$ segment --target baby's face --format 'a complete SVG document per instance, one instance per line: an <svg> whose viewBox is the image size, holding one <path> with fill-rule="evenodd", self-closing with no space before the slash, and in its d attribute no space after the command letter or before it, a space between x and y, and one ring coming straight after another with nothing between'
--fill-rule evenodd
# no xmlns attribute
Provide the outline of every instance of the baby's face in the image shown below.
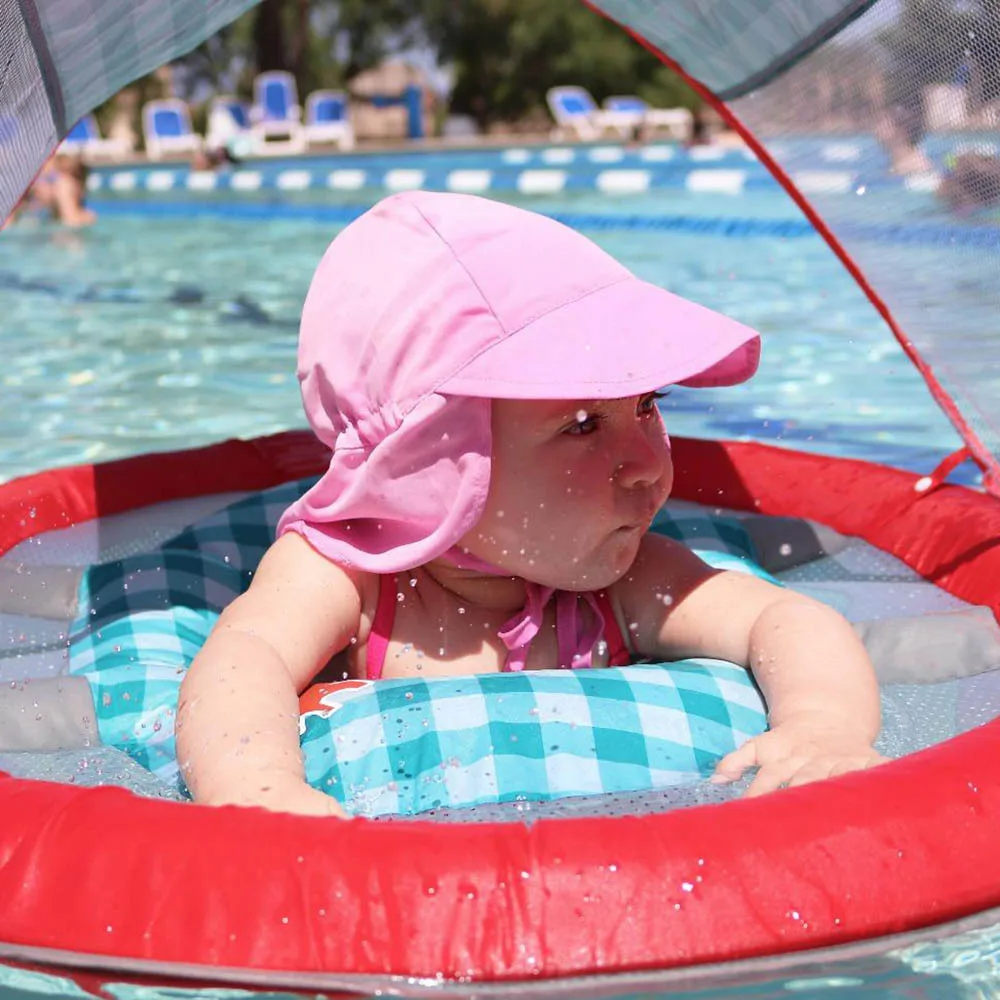
<svg viewBox="0 0 1000 1000"><path fill-rule="evenodd" d="M582 591L600 589L619 579L634 561L642 537L655 514L670 493L673 477L670 447L653 393L644 396L613 400L547 401L494 400L492 406L493 451L490 489L481 521L458 543L477 556L517 576L561 589Z"/></svg>

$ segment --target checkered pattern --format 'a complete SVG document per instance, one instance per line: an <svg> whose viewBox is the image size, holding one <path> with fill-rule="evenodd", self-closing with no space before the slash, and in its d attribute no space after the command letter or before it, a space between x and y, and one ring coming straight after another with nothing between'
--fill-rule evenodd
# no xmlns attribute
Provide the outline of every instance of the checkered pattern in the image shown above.
<svg viewBox="0 0 1000 1000"><path fill-rule="evenodd" d="M678 663L576 671L541 671L442 678L385 680L340 694L340 706L332 713L312 712L304 715L302 744L308 783L336 797L353 813L369 816L415 814L429 810L523 800L542 801L571 796L646 790L688 783L710 775L719 759L767 727L763 703L746 670L712 660L691 660Z"/></svg>
<svg viewBox="0 0 1000 1000"><path fill-rule="evenodd" d="M247 588L256 566L273 539L276 524L285 508L316 480L310 479L282 485L246 498L196 523L151 552L89 567L83 575L78 591L78 611L70 629L69 672L87 677L93 693L101 742L121 749L166 782L183 790L177 766L174 739L174 716L183 675L210 632L222 609Z"/></svg>
<svg viewBox="0 0 1000 1000"><path fill-rule="evenodd" d="M123 616L102 627L71 648L70 671L88 678L96 710L98 730L102 743L116 747L177 790L185 791L176 760L175 718L180 686L188 666L207 638L219 615L214 611L175 607L159 611L146 611Z"/></svg>
<svg viewBox="0 0 1000 1000"><path fill-rule="evenodd" d="M349 756L355 736L346 736L339 713L335 729L311 716L302 741L311 782L341 796L348 787L352 803L363 812L411 811L462 801L458 792L434 792L432 785L455 787L481 777L484 801L642 787L655 787L670 775L699 775L742 735L756 730L746 716L726 722L734 708L749 712L746 700L754 690L741 670L743 701L736 697L731 666L723 687L710 668L673 665L667 670L640 673L642 683L617 670L600 671L600 681L578 672L531 672L526 681L485 676L465 681L476 692L478 716L452 710L463 703L454 692L426 694L436 682L381 681L377 698L351 707L359 715L350 732L379 733L361 759ZM79 587L77 616L70 629L70 673L86 676L92 688L102 742L120 748L171 785L183 789L176 762L173 726L179 688L184 672L210 632L223 607L246 589L285 508L315 481L311 479L286 484L248 497L194 524L154 551L87 568ZM751 542L737 521L684 511L676 516L661 512L653 528L690 544L711 564L768 577L752 560ZM389 740L379 702L388 705L394 696L424 707L426 761L439 752L435 782L410 778L407 792L400 796L399 763L407 774L413 739ZM638 721L671 707L660 702L672 691L674 712L687 713L700 683L707 708L670 737L642 738L649 746L639 753ZM582 704L576 730L550 741L555 720L542 721L531 711L554 701L553 684L560 702ZM405 745L390 761L388 778L376 758L380 738L384 755L390 746ZM540 758L508 752L523 736L523 747L548 748ZM457 726L457 721L490 718L488 726ZM494 731L506 733L507 744L485 741ZM626 743L636 751L627 761L617 759ZM607 734L622 731L616 750ZM655 684L647 679L655 675L676 679ZM622 704L615 710L615 692L621 692ZM452 768L452 760L468 762Z"/></svg>
<svg viewBox="0 0 1000 1000"><path fill-rule="evenodd" d="M674 512L665 507L656 515L650 530L682 542L691 548L704 552L728 553L753 562L755 555L753 544L745 528L736 518L712 515L688 509Z"/></svg>
<svg viewBox="0 0 1000 1000"><path fill-rule="evenodd" d="M71 648L104 630L105 624L136 613L182 607L219 612L248 587L253 573L273 539L277 523L285 508L316 481L312 478L285 484L247 497L192 525L153 551L87 568L78 590L78 613L70 628Z"/></svg>

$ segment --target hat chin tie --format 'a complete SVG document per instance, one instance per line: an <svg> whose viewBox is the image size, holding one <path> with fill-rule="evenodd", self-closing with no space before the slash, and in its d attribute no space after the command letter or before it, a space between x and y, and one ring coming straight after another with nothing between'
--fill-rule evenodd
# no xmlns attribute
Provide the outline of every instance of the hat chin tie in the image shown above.
<svg viewBox="0 0 1000 1000"><path fill-rule="evenodd" d="M591 668L595 644L603 637L605 619L593 592L574 592L547 587L525 579L526 597L524 606L498 630L497 634L508 651L504 671L518 672L524 669L531 644L540 631L547 605L554 597L556 610L556 633L560 668ZM495 576L510 575L503 570L457 547L453 547L441 557L459 567ZM581 602L587 606L587 613L581 615Z"/></svg>

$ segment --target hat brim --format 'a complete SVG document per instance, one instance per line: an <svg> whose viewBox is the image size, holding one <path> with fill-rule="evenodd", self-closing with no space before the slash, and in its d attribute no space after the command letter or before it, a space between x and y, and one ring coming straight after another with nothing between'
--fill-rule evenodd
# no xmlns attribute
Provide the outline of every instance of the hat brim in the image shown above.
<svg viewBox="0 0 1000 1000"><path fill-rule="evenodd" d="M437 388L444 393L463 396L517 399L577 399L624 398L675 384L698 387L735 385L753 376L760 359L760 338L756 331L721 314L630 276L555 309L487 348Z"/></svg>

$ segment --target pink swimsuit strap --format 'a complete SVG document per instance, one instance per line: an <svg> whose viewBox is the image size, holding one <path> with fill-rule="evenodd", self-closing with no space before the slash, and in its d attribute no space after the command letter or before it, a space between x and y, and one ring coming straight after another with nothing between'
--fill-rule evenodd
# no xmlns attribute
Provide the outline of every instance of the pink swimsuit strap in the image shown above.
<svg viewBox="0 0 1000 1000"><path fill-rule="evenodd" d="M379 578L379 590L376 610L366 648L366 675L369 680L377 680L382 677L387 649L394 624L397 601L397 593L394 575L384 575ZM618 625L606 591L597 591L590 595L603 620L603 637L608 646L608 666L627 666L631 661L631 656ZM518 670L519 666L513 665L509 656L504 671ZM530 637L521 650L525 657L530 646ZM580 667L591 665L588 661L573 664ZM557 634L560 627L559 615L557 609Z"/></svg>

